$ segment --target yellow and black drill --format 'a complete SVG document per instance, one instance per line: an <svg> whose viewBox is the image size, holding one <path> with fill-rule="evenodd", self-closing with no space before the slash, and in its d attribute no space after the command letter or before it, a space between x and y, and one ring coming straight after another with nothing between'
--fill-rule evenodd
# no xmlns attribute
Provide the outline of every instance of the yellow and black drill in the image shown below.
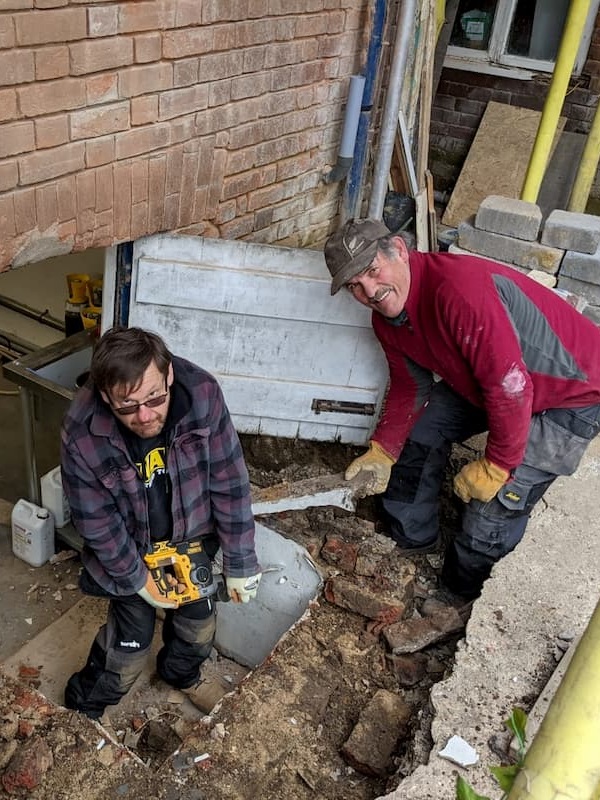
<svg viewBox="0 0 600 800"><path fill-rule="evenodd" d="M153 542L153 550L144 556L144 560L162 596L166 599L175 601L180 605L216 596L215 600L229 600L222 575L213 576L211 560L204 549L200 540L194 540L176 544L166 541Z"/></svg>

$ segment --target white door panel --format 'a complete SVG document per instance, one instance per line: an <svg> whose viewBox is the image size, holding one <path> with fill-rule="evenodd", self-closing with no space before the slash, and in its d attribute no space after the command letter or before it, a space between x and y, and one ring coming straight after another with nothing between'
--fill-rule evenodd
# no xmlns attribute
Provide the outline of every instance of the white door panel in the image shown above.
<svg viewBox="0 0 600 800"><path fill-rule="evenodd" d="M364 444L373 430L387 382L387 364L370 326L370 313L343 291L331 298L329 277L322 252L195 237L156 235L134 243L129 323L160 332L172 351L202 366L218 378L237 428L240 432Z"/></svg>

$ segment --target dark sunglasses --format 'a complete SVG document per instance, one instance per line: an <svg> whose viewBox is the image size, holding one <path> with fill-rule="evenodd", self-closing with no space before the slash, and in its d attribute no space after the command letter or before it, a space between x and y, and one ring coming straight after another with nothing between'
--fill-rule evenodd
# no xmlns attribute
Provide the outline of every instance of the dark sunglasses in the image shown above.
<svg viewBox="0 0 600 800"><path fill-rule="evenodd" d="M128 416L137 413L141 407L145 406L149 408L156 408L162 406L165 402L169 394L169 389L165 378L165 386L166 390L164 394L155 397L143 402L131 404L127 406L119 407L112 406L113 410L120 416Z"/></svg>

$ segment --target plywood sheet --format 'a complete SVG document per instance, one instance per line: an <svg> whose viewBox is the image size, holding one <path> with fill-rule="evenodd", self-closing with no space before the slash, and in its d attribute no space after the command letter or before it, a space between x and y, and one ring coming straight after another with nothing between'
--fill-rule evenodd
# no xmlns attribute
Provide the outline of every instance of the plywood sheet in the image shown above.
<svg viewBox="0 0 600 800"><path fill-rule="evenodd" d="M519 198L541 116L540 112L490 101L489 102L442 219L445 225L455 226L476 213L482 200L489 195L498 195L510 198ZM557 129L556 142L565 124L565 119L561 117Z"/></svg>

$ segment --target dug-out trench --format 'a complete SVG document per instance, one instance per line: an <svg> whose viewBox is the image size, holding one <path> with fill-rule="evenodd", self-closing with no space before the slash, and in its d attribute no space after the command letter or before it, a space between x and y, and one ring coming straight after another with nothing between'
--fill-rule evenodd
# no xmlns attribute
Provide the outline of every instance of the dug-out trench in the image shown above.
<svg viewBox="0 0 600 800"><path fill-rule="evenodd" d="M307 550L322 576L323 589L300 621L295 624L261 665L246 675L238 671L233 682L241 681L209 717L176 729L165 716L147 727L149 735L141 738L139 754L152 768L178 771L213 798L316 798L370 800L391 790L430 755L430 688L451 671L456 643L461 638L469 609L451 609L436 598L437 577L441 567L442 553L408 559L397 556L393 541L375 530L376 506L372 498L359 501L356 513L333 507L311 508L258 517L257 521ZM252 485L260 488L343 472L349 461L363 450L352 447L260 436L241 436ZM444 538L452 536L459 519L459 505L451 492L451 477L469 456L468 451L455 450L440 504ZM229 661L224 667L230 674L236 670Z"/></svg>
<svg viewBox="0 0 600 800"><path fill-rule="evenodd" d="M356 513L330 506L259 516L256 521L305 550L321 575L322 591L261 664L251 670L218 652L206 667L226 677L232 687L208 716L187 711L153 675L145 692L133 697L124 714L111 716L107 731L113 740L128 747L145 766L141 782L110 786L109 773L101 779L108 783L95 797L130 797L229 800L280 800L286 796L295 800L371 800L392 791L402 778L429 759L431 711L429 697L432 685L449 674L470 608L456 609L441 602L436 592L442 554L401 558L392 540L375 530L376 508L372 497L359 501ZM349 446L245 435L241 437L252 485L257 489L343 472L349 461L363 450ZM473 454L473 450L454 449L441 499L442 537L452 536L458 524L460 508L451 491L451 477ZM56 797L50 782L40 797ZM98 788L99 773L88 779Z"/></svg>

